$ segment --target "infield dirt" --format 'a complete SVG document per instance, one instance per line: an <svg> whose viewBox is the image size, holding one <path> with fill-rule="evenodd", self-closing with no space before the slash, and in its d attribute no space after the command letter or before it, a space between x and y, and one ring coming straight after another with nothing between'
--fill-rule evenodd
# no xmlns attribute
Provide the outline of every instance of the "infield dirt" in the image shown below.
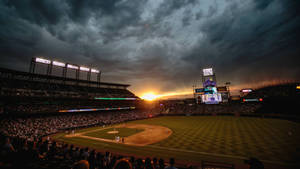
<svg viewBox="0 0 300 169"><path fill-rule="evenodd" d="M85 138L102 141L123 144L138 146L143 146L156 143L161 141L167 138L172 134L172 130L166 127L161 126L157 125L137 124L121 124L113 127L117 129L120 128L142 129L143 129L143 131L124 138L124 142L108 139L95 137L89 136L84 135L84 134L97 131L102 132L100 131L108 128L94 129L96 130L93 130L84 132L80 132L75 134L69 134L64 136L67 137L78 137Z"/></svg>

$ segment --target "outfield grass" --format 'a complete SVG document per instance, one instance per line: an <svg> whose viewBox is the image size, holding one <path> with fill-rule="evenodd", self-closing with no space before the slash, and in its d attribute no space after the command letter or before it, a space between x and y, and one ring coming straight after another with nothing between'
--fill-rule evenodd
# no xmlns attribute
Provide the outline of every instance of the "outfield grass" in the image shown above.
<svg viewBox="0 0 300 169"><path fill-rule="evenodd" d="M161 142L142 147L136 147L120 144L110 143L81 138L69 138L61 137L65 134L59 134L54 137L58 140L84 146L88 146L93 148L118 152L123 152L129 154L135 154L143 156L153 156L165 158L173 157L184 160L198 162L202 160L233 162L240 162L244 159L250 157L256 157L262 160L274 163L285 163L296 164L300 155L299 138L300 124L284 120L243 117L223 116L192 116L188 117L184 116L169 116L129 122L127 123L160 125L170 128L173 132L171 136Z"/></svg>

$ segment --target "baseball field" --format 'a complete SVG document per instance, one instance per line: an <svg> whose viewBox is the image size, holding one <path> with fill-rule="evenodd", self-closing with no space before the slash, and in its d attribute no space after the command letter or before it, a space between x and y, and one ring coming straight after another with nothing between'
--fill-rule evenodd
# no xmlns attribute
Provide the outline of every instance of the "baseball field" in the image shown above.
<svg viewBox="0 0 300 169"><path fill-rule="evenodd" d="M122 153L129 155L134 155L144 157L168 158L173 157L188 162L200 162L201 160L231 163L240 163L250 157L255 157L266 163L278 164L282 165L289 164L297 164L297 161L300 156L300 134L300 124L285 120L247 117L221 116L166 116L128 122L111 126L106 126L94 127L75 131L74 133L64 133L56 134L53 138L57 140L81 146L87 146L98 150Z"/></svg>

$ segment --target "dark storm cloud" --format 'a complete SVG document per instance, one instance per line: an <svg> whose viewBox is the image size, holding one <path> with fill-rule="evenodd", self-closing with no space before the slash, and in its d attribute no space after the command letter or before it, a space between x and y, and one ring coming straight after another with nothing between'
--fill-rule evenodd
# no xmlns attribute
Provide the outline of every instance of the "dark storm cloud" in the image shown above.
<svg viewBox="0 0 300 169"><path fill-rule="evenodd" d="M58 0L46 1L33 0L21 1L15 1L5 0L4 2L6 7L7 7L14 11L17 16L32 23L41 25L42 26L47 26L53 24L57 24L61 19L61 18L65 16L65 10L66 4Z"/></svg>
<svg viewBox="0 0 300 169"><path fill-rule="evenodd" d="M249 76L252 82L256 82L263 81L274 78L298 78L300 74L298 63L300 62L298 44L295 40L300 38L299 30L300 26L299 9L297 12L296 8L299 8L299 3L290 1L289 3L280 1L255 1L253 7L237 9L237 4L230 5L220 16L206 22L200 29L206 34L205 40L199 41L199 45L194 48L190 54L185 57L189 62L198 63L193 65L201 67L213 65L224 76L229 80L239 78L235 81L249 83Z"/></svg>
<svg viewBox="0 0 300 169"><path fill-rule="evenodd" d="M31 57L38 56L43 56L64 61L78 63L89 66L99 67L104 73L104 80L129 83L133 85L133 91L141 92L145 86L164 92L189 88L200 78L201 68L213 66L218 76L218 82L232 81L233 85L272 79L299 79L300 73L298 64L300 60L297 40L300 39L299 1L263 0L229 1L194 0L159 0L155 1L145 0L115 0L105 1L83 0L38 0L16 1L2 0L0 4L0 38L1 66L10 67L26 71Z"/></svg>
<svg viewBox="0 0 300 169"><path fill-rule="evenodd" d="M166 0L161 3L158 9L157 9L155 17L159 20L163 17L166 17L170 15L175 11L188 6L191 5L193 5L198 1L194 0L179 0L181 1L175 0Z"/></svg>
<svg viewBox="0 0 300 169"><path fill-rule="evenodd" d="M3 49L6 52L16 53L14 56L25 56L30 57L39 54L38 49L33 48L39 43L44 43L44 40L48 41L48 37L44 37L44 39L40 36L41 32L46 31L49 33L59 41L67 42L77 48L81 52L81 56L86 57L93 57L95 52L93 47L96 40L101 39L105 43L109 43L107 41L118 40L118 31L131 24L138 21L140 8L135 8L144 1L131 1L124 3L119 3L122 1L109 1L105 2L99 1L39 1L34 0L30 1L3 1L1 5L3 9L1 15L4 23L1 27L1 33L6 35L1 36L3 41ZM100 30L90 31L85 27L92 18L98 27L97 23L103 23ZM109 48L105 48L101 53L109 56L115 52ZM42 55L49 55L49 52L43 51ZM25 52L31 49L36 52ZM24 54L24 52L22 48L26 49ZM104 58L99 60L108 60ZM14 35L17 39L13 39ZM16 50L14 49L20 49L21 51Z"/></svg>
<svg viewBox="0 0 300 169"><path fill-rule="evenodd" d="M142 11L141 5L146 2L143 0L134 0L125 2L120 0L103 1L83 0L80 1L76 0L72 0L68 2L71 9L70 12L70 17L73 21L77 21L82 24L86 23L92 16L99 22L105 22L105 17L108 17L112 19L112 21L106 23L104 27L106 31L117 31L125 27L130 25L135 24L139 21L140 14Z"/></svg>
<svg viewBox="0 0 300 169"><path fill-rule="evenodd" d="M263 0L265 1L258 0L253 1L255 2L255 7L260 10L264 10L265 8L269 6L269 4L270 4L275 0Z"/></svg>
<svg viewBox="0 0 300 169"><path fill-rule="evenodd" d="M58 0L54 1L48 1L30 0L28 1L6 1L5 6L12 9L17 17L19 17L33 24L36 24L47 29L52 35L64 41L68 41L73 42L83 37L90 36L89 39L92 39L93 35L89 35L88 33L77 27L88 25L88 22L92 21L103 24L100 30L97 32L107 38L106 40L118 35L118 31L127 26L137 23L139 20L140 13L142 9L140 6L145 2L142 0L134 0L126 2L119 0L104 1L82 0L76 0L62 1ZM68 30L67 34L63 30L67 30L70 23L71 23L75 26L74 30Z"/></svg>

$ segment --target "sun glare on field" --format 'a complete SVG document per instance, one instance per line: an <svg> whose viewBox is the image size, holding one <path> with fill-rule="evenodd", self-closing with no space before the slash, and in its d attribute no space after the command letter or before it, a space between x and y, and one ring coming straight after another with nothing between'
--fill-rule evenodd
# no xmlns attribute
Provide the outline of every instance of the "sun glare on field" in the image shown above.
<svg viewBox="0 0 300 169"><path fill-rule="evenodd" d="M142 96L141 97L142 99L150 101L154 100L159 96L152 93L147 93Z"/></svg>

